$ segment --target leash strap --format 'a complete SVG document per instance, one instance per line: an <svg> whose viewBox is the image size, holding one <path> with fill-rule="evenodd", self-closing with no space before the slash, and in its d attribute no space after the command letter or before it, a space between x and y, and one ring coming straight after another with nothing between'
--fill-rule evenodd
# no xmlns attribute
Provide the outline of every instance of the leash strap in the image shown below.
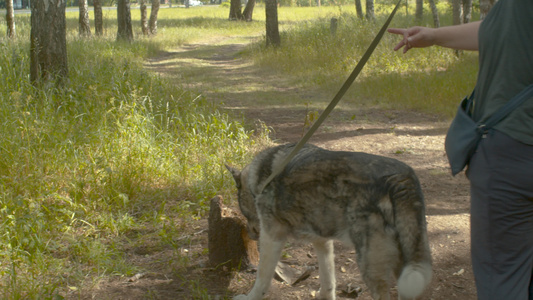
<svg viewBox="0 0 533 300"><path fill-rule="evenodd" d="M315 123L311 127L281 164L272 173L263 184L260 189L260 194L264 189L273 179L275 177L280 174L285 167L307 142L318 128L323 122L338 103L355 80L379 43L386 30L393 18L402 0L399 0L388 18L366 51L363 56L341 88L326 108L321 114Z"/></svg>

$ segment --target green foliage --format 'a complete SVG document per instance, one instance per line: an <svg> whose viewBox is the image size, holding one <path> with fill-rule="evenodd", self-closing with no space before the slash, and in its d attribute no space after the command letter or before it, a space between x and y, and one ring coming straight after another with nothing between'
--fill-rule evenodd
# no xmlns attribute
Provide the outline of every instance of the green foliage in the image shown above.
<svg viewBox="0 0 533 300"><path fill-rule="evenodd" d="M222 163L244 164L257 144L265 139L231 119L202 97L182 89L175 83L147 72L142 65L146 56L171 46L160 37L152 39L142 38L132 44L116 43L112 33L100 38L80 39L73 28L68 34L69 81L64 89L38 90L29 83L29 54L27 17L17 19L19 39L0 44L0 69L3 75L3 83L0 87L0 233L0 293L3 299L59 299L92 284L85 279L111 275L132 276L136 270L125 262L119 238L147 225L160 236L161 243L169 246L179 231L170 230L177 221L167 215L174 214L182 217L203 215L208 207L208 200L216 194L227 194L234 184ZM179 21L171 26L200 27L204 30L220 21L193 19ZM171 39L175 46L188 39L191 32Z"/></svg>
<svg viewBox="0 0 533 300"><path fill-rule="evenodd" d="M418 109L448 116L454 115L458 101L472 89L475 81L477 69L477 53L463 53L459 55L453 50L436 47L412 50L405 54L391 50L402 37L386 33L382 40L344 100L349 103L359 103L392 107ZM331 11L324 16L288 27L282 34L282 47L273 49L269 48L258 42L248 50L247 54L259 64L300 78L302 85L319 85L330 90L338 89L354 68L392 10L392 5L376 5L376 14L377 20L373 22L357 18L353 12L345 12L346 7L340 7L337 12ZM404 10L399 10L391 26L396 27L406 27L413 26L414 16L406 16ZM449 7L441 4L439 8L441 13L441 24L451 24ZM337 34L331 34L330 21L332 17L338 18ZM429 26L433 23L430 12L426 11L422 25Z"/></svg>

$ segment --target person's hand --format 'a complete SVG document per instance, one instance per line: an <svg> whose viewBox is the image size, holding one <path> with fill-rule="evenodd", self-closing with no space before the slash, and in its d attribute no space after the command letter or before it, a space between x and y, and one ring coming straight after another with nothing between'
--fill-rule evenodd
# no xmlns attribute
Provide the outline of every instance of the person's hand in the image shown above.
<svg viewBox="0 0 533 300"><path fill-rule="evenodd" d="M397 34L403 36L403 39L394 47L394 51L400 50L403 46L403 53L405 53L412 48L420 48L427 47L435 45L434 30L433 28L421 27L412 27L407 29L396 28L392 28L388 29L389 33Z"/></svg>

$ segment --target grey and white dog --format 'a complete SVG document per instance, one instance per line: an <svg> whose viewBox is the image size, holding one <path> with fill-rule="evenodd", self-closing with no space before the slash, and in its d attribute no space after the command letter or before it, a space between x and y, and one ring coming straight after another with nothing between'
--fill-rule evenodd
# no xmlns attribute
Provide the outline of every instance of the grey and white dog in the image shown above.
<svg viewBox="0 0 533 300"><path fill-rule="evenodd" d="M285 241L290 237L307 240L313 244L318 258L320 285L319 298L324 299L335 299L335 278L333 240L339 240L355 246L357 262L363 278L374 299L390 299L390 286L397 280L399 299L413 299L421 295L430 282L432 275L431 255L428 244L423 194L418 180L413 170L405 164L395 159L363 153L330 151L311 145L304 146L279 175L274 178L261 193L259 189L263 182L293 149L294 143L267 149L257 155L253 161L241 171L228 167L236 182L240 209L248 221L248 230L252 238L259 239L260 259L255 283L248 296L242 295L233 298L258 300L263 298L269 287Z"/></svg>

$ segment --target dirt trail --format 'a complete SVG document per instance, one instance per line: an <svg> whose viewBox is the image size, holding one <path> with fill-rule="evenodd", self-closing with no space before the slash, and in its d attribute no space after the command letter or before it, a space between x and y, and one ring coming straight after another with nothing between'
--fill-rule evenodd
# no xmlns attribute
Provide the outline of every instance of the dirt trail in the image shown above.
<svg viewBox="0 0 533 300"><path fill-rule="evenodd" d="M422 299L475 299L475 290L469 255L469 218L468 185L463 173L453 178L449 173L443 147L444 136L448 123L441 121L435 116L409 111L387 110L342 103L330 116L312 139L312 143L333 150L361 151L396 158L412 166L419 176L426 199L429 239L434 261L434 275L432 284ZM201 93L210 100L222 105L225 110L237 116L243 115L248 122L262 121L273 130L272 138L279 142L294 142L300 138L304 129L304 122L308 107L325 107L336 91L304 90L295 85L294 80L267 70L263 70L240 58L238 53L246 46L246 41L221 38L204 43L190 44L147 61L146 67L152 71L175 79L177 83ZM255 274L245 272L216 274L206 267L207 255L200 253L206 246L207 234L198 234L192 238L188 251L193 259L186 270L178 271L167 264L174 252L167 250L132 253L131 262L153 271L132 282L112 282L101 285L99 294L116 299L188 299L196 297L191 282L207 288L211 299L223 299L235 293L244 293L252 286ZM361 286L363 291L356 299L371 299L355 265L353 250L342 245L336 245L336 273L339 291L348 284ZM270 299L313 299L312 293L318 289L317 272L294 288L275 281L268 295ZM284 260L298 269L306 265L317 265L311 246L291 244L284 252ZM206 222L202 219L194 228L199 231ZM339 294L338 299L353 298L353 296Z"/></svg>

